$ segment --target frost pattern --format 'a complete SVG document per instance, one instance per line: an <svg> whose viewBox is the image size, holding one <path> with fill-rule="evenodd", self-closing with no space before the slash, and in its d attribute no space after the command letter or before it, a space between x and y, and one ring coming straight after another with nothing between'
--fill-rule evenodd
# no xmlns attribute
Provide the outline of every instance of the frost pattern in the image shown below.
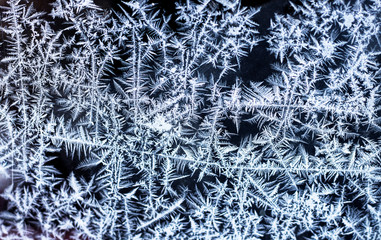
<svg viewBox="0 0 381 240"><path fill-rule="evenodd" d="M227 0L180 1L176 6L176 15L168 16L149 1L137 0L123 2L116 11L101 9L90 0L56 0L48 13L36 11L30 1L10 0L2 9L0 81L0 173L11 185L1 194L6 203L0 214L0 235L2 239L344 239L377 239L381 237L380 170L380 50L381 2L377 0L342 1L293 1L291 15L275 14L266 35L260 36L254 19L260 9L243 7L239 1ZM269 53L275 57L273 74L260 82L237 77L246 56L254 54L260 41L267 43ZM66 175L58 171L56 166L75 164L74 169ZM241 142L232 141L238 136Z"/></svg>

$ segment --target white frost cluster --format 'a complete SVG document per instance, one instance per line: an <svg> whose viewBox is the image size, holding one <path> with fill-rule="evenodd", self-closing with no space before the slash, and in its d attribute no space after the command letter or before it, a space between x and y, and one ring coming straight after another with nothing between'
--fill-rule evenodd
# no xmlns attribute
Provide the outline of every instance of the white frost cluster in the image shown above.
<svg viewBox="0 0 381 240"><path fill-rule="evenodd" d="M258 32L259 26L254 20L262 10L245 7L239 0L198 0L176 1L176 11L170 16L148 0L134 0L122 2L113 11L100 8L91 0L57 0L44 12L35 11L32 0L8 0L1 9L0 64L0 239L364 239L373 240L381 238L381 145L380 106L381 2L374 0L314 0L290 1L290 13L273 15L268 29ZM264 79L258 79L256 72L264 72L256 66L249 67L252 75L242 76L243 63L250 66L247 56L256 56L263 46L267 46L267 58L271 60L272 73Z"/></svg>

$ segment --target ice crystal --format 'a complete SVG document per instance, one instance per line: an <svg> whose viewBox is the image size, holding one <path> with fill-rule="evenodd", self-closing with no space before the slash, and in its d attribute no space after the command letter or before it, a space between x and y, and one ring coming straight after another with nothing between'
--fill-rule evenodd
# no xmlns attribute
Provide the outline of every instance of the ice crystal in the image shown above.
<svg viewBox="0 0 381 240"><path fill-rule="evenodd" d="M380 169L380 37L381 2L376 0L290 1L288 13L275 13L266 30L255 22L262 9L244 6L239 0L199 0L175 1L175 12L170 14L161 9L157 1L135 0L121 2L110 9L100 7L91 0L56 0L45 9L36 10L33 0L9 0L1 6L0 67L0 192L0 238L5 239L374 239L381 238ZM242 68L249 65L254 75L261 70L247 62L248 56L255 56L262 46L267 46L267 54L272 56L272 73L262 80L250 74L243 76Z"/></svg>

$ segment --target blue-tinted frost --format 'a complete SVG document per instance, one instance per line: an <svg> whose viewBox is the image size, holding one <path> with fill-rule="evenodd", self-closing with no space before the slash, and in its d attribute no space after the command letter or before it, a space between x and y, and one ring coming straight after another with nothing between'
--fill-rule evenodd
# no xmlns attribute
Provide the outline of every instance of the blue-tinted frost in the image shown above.
<svg viewBox="0 0 381 240"><path fill-rule="evenodd" d="M36 11L30 1L10 0L1 9L0 117L0 180L9 185L2 193L0 220L0 239L377 239L381 238L380 182L381 178L380 145L380 102L381 4L379 0L291 1L290 14L275 14L268 29L260 35L255 20L261 9L246 8L237 0L176 1L176 12L170 17L149 1L139 0L126 1L113 11L100 8L91 1L56 0L47 13ZM267 46L268 53L275 57L272 75L259 81L255 76L242 76L241 68L249 54L255 55L260 46ZM252 73L262 70L252 65Z"/></svg>

